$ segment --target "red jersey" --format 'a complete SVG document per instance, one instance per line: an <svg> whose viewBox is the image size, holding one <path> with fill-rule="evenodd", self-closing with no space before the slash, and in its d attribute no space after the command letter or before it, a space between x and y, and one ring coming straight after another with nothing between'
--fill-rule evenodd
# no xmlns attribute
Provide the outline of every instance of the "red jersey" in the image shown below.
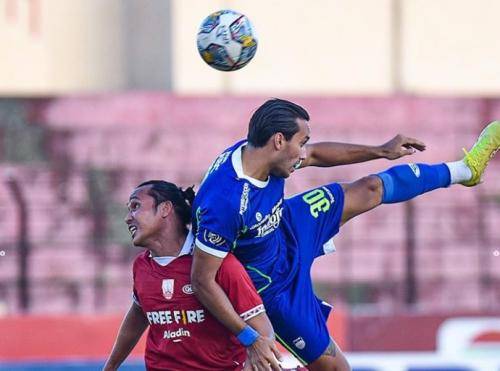
<svg viewBox="0 0 500 371"><path fill-rule="evenodd" d="M193 294L190 278L192 255L184 255L175 259L165 266L158 264L147 251L138 256L133 264L134 287L134 295L150 324L146 345L145 362L148 370L241 370L246 357L246 350L232 334L206 310ZM230 253L224 260L217 274L216 280L227 294L236 311L245 320L265 311L263 304L244 268Z"/></svg>

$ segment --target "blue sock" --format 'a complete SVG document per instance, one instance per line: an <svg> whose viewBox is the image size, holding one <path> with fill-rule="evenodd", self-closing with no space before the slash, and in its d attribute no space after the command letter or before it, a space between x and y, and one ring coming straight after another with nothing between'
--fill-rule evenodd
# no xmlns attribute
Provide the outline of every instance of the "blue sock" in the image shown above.
<svg viewBox="0 0 500 371"><path fill-rule="evenodd" d="M449 168L444 164L431 165L423 164L407 164L405 165L398 165L378 174L383 184L384 191L382 199L382 203L395 203L409 200L417 196L438 188L448 187L451 181Z"/></svg>

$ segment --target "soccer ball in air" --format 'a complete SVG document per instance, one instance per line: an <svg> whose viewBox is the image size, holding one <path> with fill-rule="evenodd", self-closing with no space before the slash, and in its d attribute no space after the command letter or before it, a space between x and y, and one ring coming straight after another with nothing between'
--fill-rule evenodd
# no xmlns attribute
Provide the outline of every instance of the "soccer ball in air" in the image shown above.
<svg viewBox="0 0 500 371"><path fill-rule="evenodd" d="M222 10L211 14L201 24L197 37L197 44L198 50L203 60L209 65L217 70L226 71L232 71L240 69L250 62L256 53L257 45L257 39L253 28L248 18L244 15L232 10Z"/></svg>

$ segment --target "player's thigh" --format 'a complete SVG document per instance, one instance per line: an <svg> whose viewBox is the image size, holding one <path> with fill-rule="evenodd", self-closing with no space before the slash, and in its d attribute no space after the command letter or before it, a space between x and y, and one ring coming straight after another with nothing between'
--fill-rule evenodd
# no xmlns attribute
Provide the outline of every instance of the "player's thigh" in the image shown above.
<svg viewBox="0 0 500 371"><path fill-rule="evenodd" d="M380 204L383 196L383 187L381 179L377 175L372 175L360 179L352 183L341 184L344 191L344 206L342 216L342 225L350 219L356 216L372 209Z"/></svg>
<svg viewBox="0 0 500 371"><path fill-rule="evenodd" d="M291 226L293 233L299 244L301 254L309 254L313 258L324 253L322 249L323 245L337 233L339 229L342 213L344 192L340 184L332 183L299 194L285 200L283 218L286 224Z"/></svg>
<svg viewBox="0 0 500 371"><path fill-rule="evenodd" d="M330 341L330 337L326 323L327 312L321 305L319 300L314 295L312 288L309 291L305 286L303 290L299 289L279 294L270 302L265 302L266 311L272 323L277 340L304 365L312 362L319 358L327 347Z"/></svg>
<svg viewBox="0 0 500 371"><path fill-rule="evenodd" d="M342 352L333 339L330 339L330 343L327 348L319 358L315 361L307 365L307 369L311 371L351 371L351 368L346 358Z"/></svg>

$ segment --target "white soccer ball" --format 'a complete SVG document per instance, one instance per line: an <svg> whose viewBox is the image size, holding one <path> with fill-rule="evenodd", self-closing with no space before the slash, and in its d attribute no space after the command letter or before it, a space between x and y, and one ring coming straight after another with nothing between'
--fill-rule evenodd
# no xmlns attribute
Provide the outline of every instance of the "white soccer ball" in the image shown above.
<svg viewBox="0 0 500 371"><path fill-rule="evenodd" d="M240 69L250 62L256 52L258 42L252 25L248 18L244 15L232 10L223 10L210 14L201 24L197 37L197 45L200 55L205 62L212 67L218 70L225 71L232 71Z"/></svg>

